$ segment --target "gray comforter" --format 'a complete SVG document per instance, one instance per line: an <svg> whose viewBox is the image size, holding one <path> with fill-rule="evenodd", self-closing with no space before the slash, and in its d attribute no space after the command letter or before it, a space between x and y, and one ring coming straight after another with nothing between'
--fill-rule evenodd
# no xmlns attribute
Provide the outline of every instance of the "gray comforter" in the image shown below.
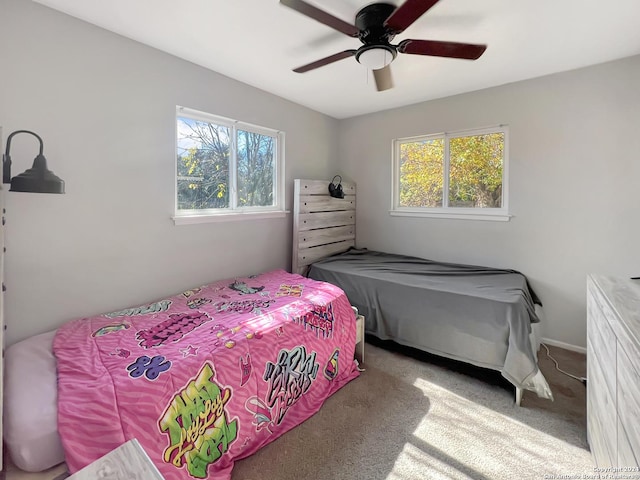
<svg viewBox="0 0 640 480"><path fill-rule="evenodd" d="M308 277L328 282L342 288L351 302L365 318L365 331L383 340L393 340L398 343L479 366L500 371L505 378L518 387L531 389L530 381L538 372L537 362L530 342L531 322L538 322L533 303L539 303L525 276L514 270L497 269L478 266L444 263L413 257L352 248L347 252L319 261L311 266Z"/></svg>

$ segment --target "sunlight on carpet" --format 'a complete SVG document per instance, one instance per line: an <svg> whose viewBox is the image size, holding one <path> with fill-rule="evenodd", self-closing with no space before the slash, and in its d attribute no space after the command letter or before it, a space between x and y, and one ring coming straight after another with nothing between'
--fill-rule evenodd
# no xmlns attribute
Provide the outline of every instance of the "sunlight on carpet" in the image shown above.
<svg viewBox="0 0 640 480"><path fill-rule="evenodd" d="M428 470L430 479L457 479L542 478L546 475L582 475L594 472L588 451L542 431L540 425L535 428L426 380L419 378L412 384L430 399L431 408L421 420L413 433L414 438L405 444L386 480L416 480L424 478L424 472ZM527 413L522 409L514 406L515 413Z"/></svg>

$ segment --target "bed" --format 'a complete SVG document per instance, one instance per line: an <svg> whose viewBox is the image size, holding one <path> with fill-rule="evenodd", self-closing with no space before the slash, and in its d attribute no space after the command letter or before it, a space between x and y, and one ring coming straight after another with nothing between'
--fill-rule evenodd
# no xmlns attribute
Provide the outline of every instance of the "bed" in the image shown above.
<svg viewBox="0 0 640 480"><path fill-rule="evenodd" d="M359 374L354 355L356 336L356 316L343 291L331 284L278 270L248 277L218 281L152 303L66 323L54 332L37 336L7 350L7 377L5 413L8 452L21 469L36 471L51 466L62 450L71 474L130 439L136 438L166 480L230 478L234 462L250 455L316 413L327 398ZM37 405L38 412L24 426L24 412ZM57 427L51 419L57 394Z"/></svg>
<svg viewBox="0 0 640 480"><path fill-rule="evenodd" d="M293 269L311 278L335 284L345 292L350 302L365 318L365 332L382 340L389 340L434 354L499 371L515 388L515 402L519 406L524 389L536 392L540 397L552 399L552 394L547 382L537 365L538 330L540 303L523 274L512 270L438 262L426 259L356 248L355 233L356 185L348 182L343 184L344 199L334 198L328 194L327 181L295 180L294 207Z"/></svg>

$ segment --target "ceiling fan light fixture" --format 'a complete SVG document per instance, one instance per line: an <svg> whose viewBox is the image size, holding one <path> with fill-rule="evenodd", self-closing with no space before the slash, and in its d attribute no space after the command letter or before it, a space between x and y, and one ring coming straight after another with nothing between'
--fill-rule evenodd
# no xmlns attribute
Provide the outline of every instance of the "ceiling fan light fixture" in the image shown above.
<svg viewBox="0 0 640 480"><path fill-rule="evenodd" d="M397 53L393 47L385 45L368 45L360 48L356 54L356 60L361 64L371 70L378 70L384 68L392 62Z"/></svg>
<svg viewBox="0 0 640 480"><path fill-rule="evenodd" d="M378 91L388 90L393 87L390 65L398 54L402 54L476 60L483 54L488 46L446 41L411 39L402 40L397 46L389 43L430 9L440 0L395 0L402 2L399 6L387 2L391 0L380 1L366 5L356 13L354 25L340 19L323 10L316 7L304 0L278 0L284 5L304 15L351 37L357 37L362 44L358 49L345 50L294 69L295 73L303 73L354 56L358 62L372 71Z"/></svg>

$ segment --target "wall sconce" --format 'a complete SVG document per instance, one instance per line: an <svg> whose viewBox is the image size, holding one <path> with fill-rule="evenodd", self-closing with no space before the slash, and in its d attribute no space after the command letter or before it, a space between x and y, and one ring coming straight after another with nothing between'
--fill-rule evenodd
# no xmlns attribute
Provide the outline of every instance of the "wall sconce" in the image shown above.
<svg viewBox="0 0 640 480"><path fill-rule="evenodd" d="M7 184L11 184L9 191L41 193L54 193L61 194L65 193L65 182L48 169L47 170L46 159L43 154L43 142L40 136L28 130L18 130L11 133L7 139L6 150L2 157L3 171L3 183ZM27 133L37 138L40 144L39 154L35 157L33 167L11 179L11 163L10 150L11 140L13 136L22 133Z"/></svg>

